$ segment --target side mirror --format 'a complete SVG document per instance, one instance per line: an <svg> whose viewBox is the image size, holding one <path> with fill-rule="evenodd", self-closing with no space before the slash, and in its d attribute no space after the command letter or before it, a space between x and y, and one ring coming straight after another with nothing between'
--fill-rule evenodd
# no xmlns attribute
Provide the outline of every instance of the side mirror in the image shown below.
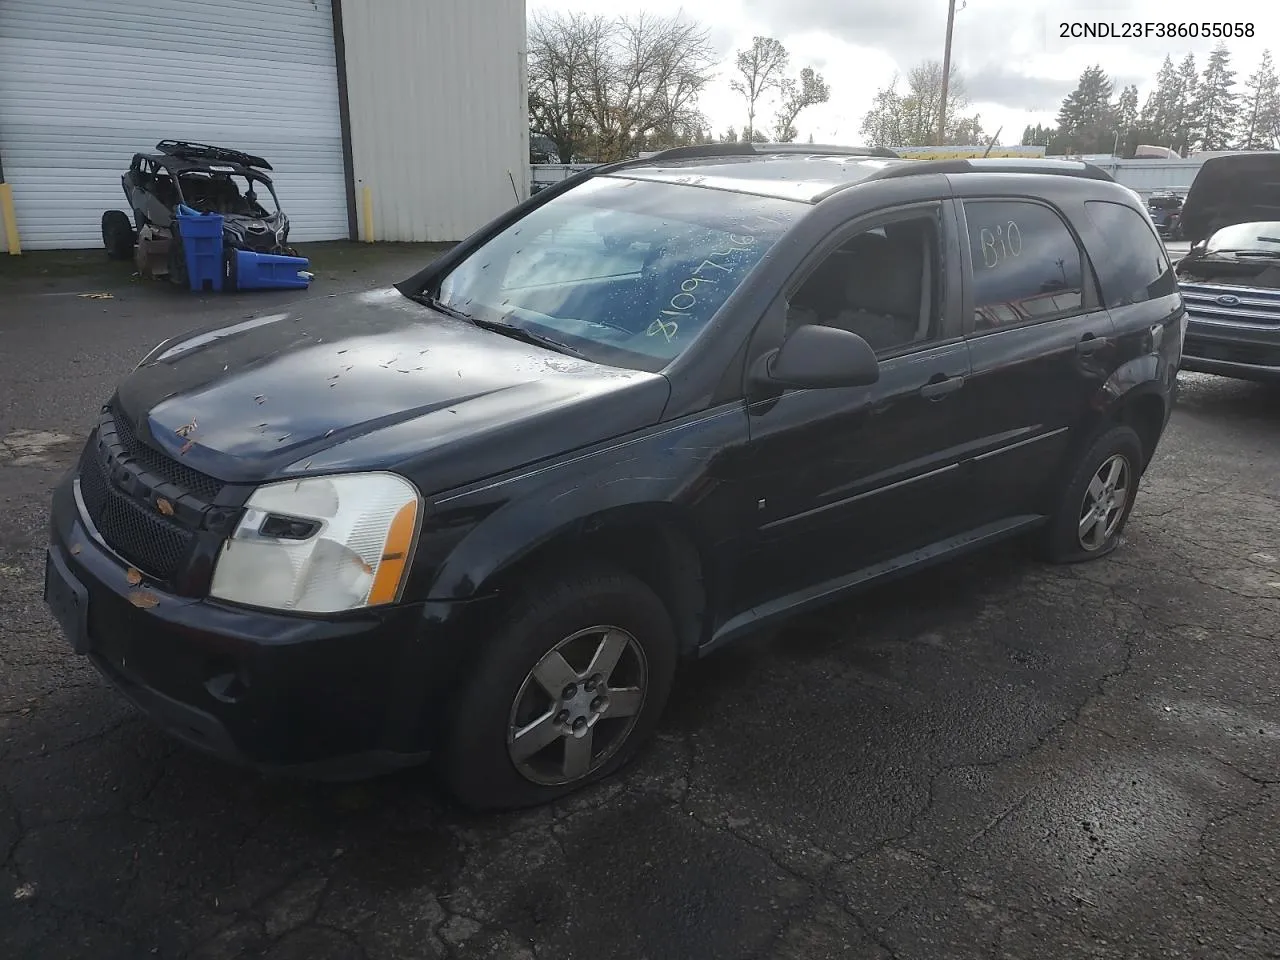
<svg viewBox="0 0 1280 960"><path fill-rule="evenodd" d="M785 339L780 348L762 357L753 374L753 379L761 384L801 389L813 389L872 385L879 380L878 361L872 348L861 336L840 328L807 324L797 328Z"/></svg>

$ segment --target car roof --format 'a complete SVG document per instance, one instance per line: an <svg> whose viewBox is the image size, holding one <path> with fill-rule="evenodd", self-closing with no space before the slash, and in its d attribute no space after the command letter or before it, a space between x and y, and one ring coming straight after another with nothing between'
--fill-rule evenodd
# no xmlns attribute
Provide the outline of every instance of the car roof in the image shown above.
<svg viewBox="0 0 1280 960"><path fill-rule="evenodd" d="M188 160L161 153L141 153L137 156L153 161L156 165L178 175L190 172L200 172L224 174L228 176L249 176L260 181L271 182L271 178L261 170L236 163Z"/></svg>
<svg viewBox="0 0 1280 960"><path fill-rule="evenodd" d="M885 149L788 144L714 144L701 147L674 148L640 160L611 165L599 172L604 176L681 184L811 203L863 181L929 174L1004 173L1056 175L1116 182L1105 170L1085 162L1031 158L982 158L951 160L910 160Z"/></svg>
<svg viewBox="0 0 1280 960"><path fill-rule="evenodd" d="M812 203L835 188L860 182L896 163L911 162L881 158L822 155L802 156L765 154L760 156L720 158L714 161L686 159L629 168L608 175L617 177L682 184Z"/></svg>

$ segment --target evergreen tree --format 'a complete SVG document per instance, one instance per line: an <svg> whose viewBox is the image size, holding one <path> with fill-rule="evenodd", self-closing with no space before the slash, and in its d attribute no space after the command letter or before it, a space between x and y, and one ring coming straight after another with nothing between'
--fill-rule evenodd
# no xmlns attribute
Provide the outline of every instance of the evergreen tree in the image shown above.
<svg viewBox="0 0 1280 960"><path fill-rule="evenodd" d="M1280 130L1280 79L1277 75L1270 51L1264 49L1258 68L1247 80L1241 120L1240 147L1249 150L1268 150L1273 148L1277 134Z"/></svg>
<svg viewBox="0 0 1280 960"><path fill-rule="evenodd" d="M1111 151L1114 141L1114 128L1111 101L1113 85L1100 66L1095 65L1084 69L1077 87L1064 101L1057 117L1058 135L1055 152L1072 153L1090 153Z"/></svg>
<svg viewBox="0 0 1280 960"><path fill-rule="evenodd" d="M1196 113L1198 94L1198 76L1193 53L1188 53L1178 67L1178 95L1171 110L1174 120L1172 130L1172 147L1184 156L1188 155L1191 144L1199 140L1201 122Z"/></svg>
<svg viewBox="0 0 1280 960"><path fill-rule="evenodd" d="M1154 89L1147 97L1139 114L1133 140L1135 145L1151 143L1159 144L1162 138L1158 135L1157 118L1159 107L1157 93Z"/></svg>
<svg viewBox="0 0 1280 960"><path fill-rule="evenodd" d="M1166 55L1156 78L1156 88L1149 97L1143 111L1142 126L1145 137L1144 141L1163 146L1172 146L1177 135L1183 92L1182 79L1170 56Z"/></svg>
<svg viewBox="0 0 1280 960"><path fill-rule="evenodd" d="M1191 143L1204 150L1226 150L1234 140L1239 116L1239 97L1235 90L1235 71L1231 69L1229 49L1221 42L1210 54L1199 84L1194 102L1194 113L1199 126Z"/></svg>
<svg viewBox="0 0 1280 960"><path fill-rule="evenodd" d="M1053 139L1056 133L1055 129L1037 123L1033 126L1027 126L1022 134L1021 144L1025 146L1048 146Z"/></svg>
<svg viewBox="0 0 1280 960"><path fill-rule="evenodd" d="M1136 148L1139 134L1138 123L1139 116L1138 105L1138 91L1136 85L1129 85L1122 90L1114 110L1114 121L1118 138L1112 142L1118 144L1118 152L1123 156L1131 156Z"/></svg>

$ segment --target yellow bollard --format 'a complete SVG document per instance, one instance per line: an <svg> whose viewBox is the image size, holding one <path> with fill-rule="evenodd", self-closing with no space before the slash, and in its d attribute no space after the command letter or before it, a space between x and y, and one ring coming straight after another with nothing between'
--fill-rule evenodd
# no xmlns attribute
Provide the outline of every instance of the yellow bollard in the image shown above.
<svg viewBox="0 0 1280 960"><path fill-rule="evenodd" d="M365 242L374 243L373 214L373 207L372 192L370 187L366 186L363 189L363 204L364 212Z"/></svg>
<svg viewBox="0 0 1280 960"><path fill-rule="evenodd" d="M0 182L0 222L3 222L9 255L21 255L21 250L11 185L7 183Z"/></svg>

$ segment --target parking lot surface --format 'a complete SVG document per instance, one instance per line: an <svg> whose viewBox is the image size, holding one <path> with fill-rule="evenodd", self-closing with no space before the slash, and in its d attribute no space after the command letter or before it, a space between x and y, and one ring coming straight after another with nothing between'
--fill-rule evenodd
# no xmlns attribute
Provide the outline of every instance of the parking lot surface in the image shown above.
<svg viewBox="0 0 1280 960"><path fill-rule="evenodd" d="M288 295L201 297L131 283L85 290L68 279L0 291L0 954L4 958L501 958L921 958L1244 958L1280 956L1280 473L1280 390L1184 374L1181 399L1118 553L1097 563L1056 569L1027 562L1016 544L940 568L731 648L691 667L681 678L658 740L624 776L549 809L481 819L447 809L421 771L350 786L267 780L176 746L133 712L60 638L40 602L47 496L113 385L155 341L189 327L270 309ZM405 259L319 279L308 297L399 278L410 272Z"/></svg>

